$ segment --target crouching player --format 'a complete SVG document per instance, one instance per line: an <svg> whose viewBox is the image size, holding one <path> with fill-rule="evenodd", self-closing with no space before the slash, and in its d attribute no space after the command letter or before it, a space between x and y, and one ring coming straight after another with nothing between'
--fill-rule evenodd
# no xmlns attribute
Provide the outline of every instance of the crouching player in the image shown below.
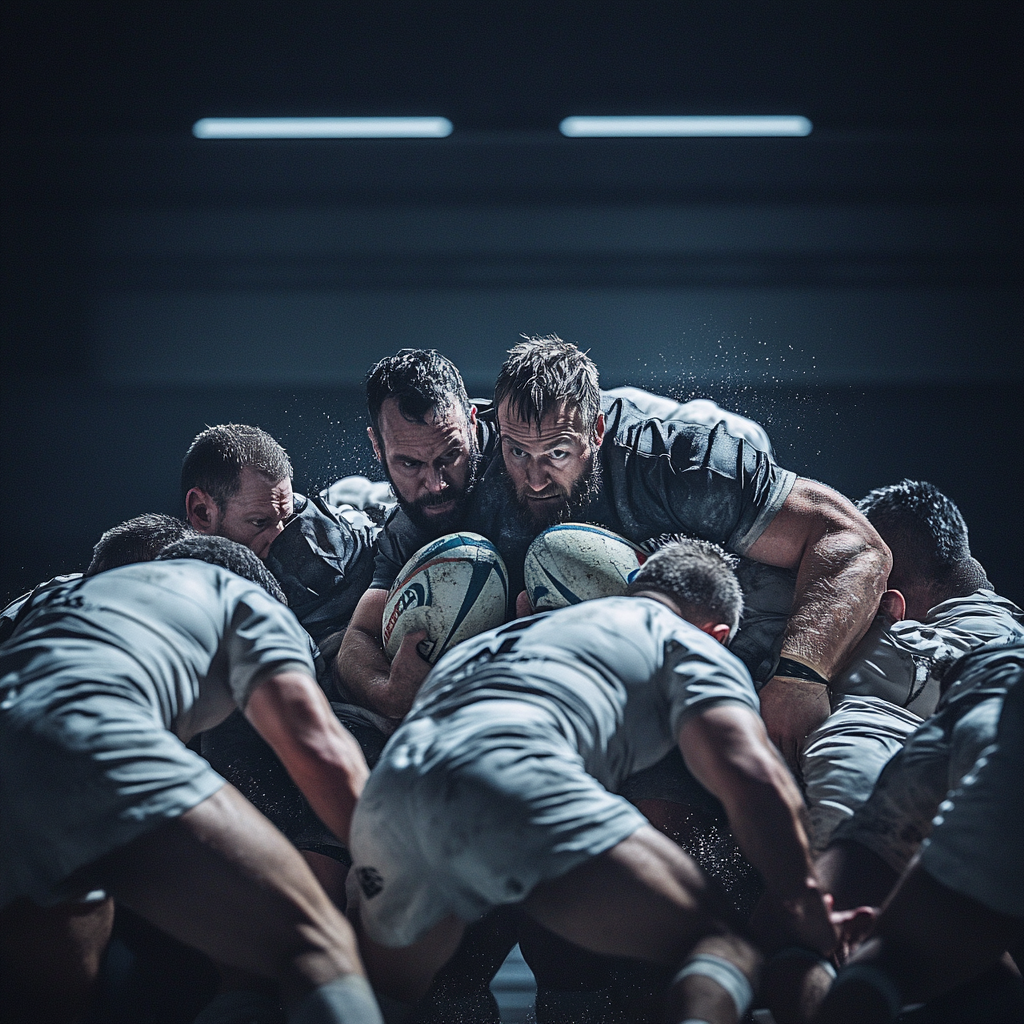
<svg viewBox="0 0 1024 1024"><path fill-rule="evenodd" d="M604 599L520 620L466 641L437 664L371 777L352 821L353 901L370 978L386 994L406 1001L419 997L455 949L466 925L494 906L522 902L530 916L562 937L594 952L680 967L668 993L671 1018L735 1024L748 1009L761 956L753 945L730 927L726 901L686 854L659 832L628 801L612 794L626 776L658 761L677 741L692 772L725 806L742 850L763 875L788 930L788 940L827 954L836 939L813 869L800 816L801 798L758 717L758 701L746 668L723 646L738 622L743 598L726 555L705 541L668 545L645 563L625 597Z"/></svg>
<svg viewBox="0 0 1024 1024"><path fill-rule="evenodd" d="M381 1018L363 974L352 931L288 840L184 743L240 707L277 754L324 822L345 841L353 807L368 772L358 744L338 723L314 679L307 637L292 613L270 595L277 586L253 552L223 538L204 538L209 550L190 558L130 565L53 587L35 599L0 655L0 992L8 1021L71 1020L85 1012L112 922L112 897L165 931L227 965L278 981L292 1022L307 1024L371 1024Z"/></svg>

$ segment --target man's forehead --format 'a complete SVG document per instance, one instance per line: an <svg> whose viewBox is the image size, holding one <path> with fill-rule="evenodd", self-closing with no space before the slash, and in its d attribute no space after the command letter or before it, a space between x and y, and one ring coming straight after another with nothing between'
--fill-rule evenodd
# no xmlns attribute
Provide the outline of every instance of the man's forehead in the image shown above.
<svg viewBox="0 0 1024 1024"><path fill-rule="evenodd" d="M293 496L290 477L275 481L251 467L243 467L240 474L239 489L229 498L229 503L241 507L250 507L271 504L281 504L291 501Z"/></svg>
<svg viewBox="0 0 1024 1024"><path fill-rule="evenodd" d="M576 403L564 402L544 414L539 425L535 421L523 419L516 414L509 401L505 400L498 407L497 415L500 433L504 436L519 441L552 441L562 437L577 439L585 434L580 407Z"/></svg>
<svg viewBox="0 0 1024 1024"><path fill-rule="evenodd" d="M388 399L382 407L379 422L380 432L386 448L392 449L398 446L411 446L424 447L441 446L448 448L454 445L464 446L468 423L464 413L457 405L441 411L435 409L427 412L423 422L408 419L401 413L396 399Z"/></svg>

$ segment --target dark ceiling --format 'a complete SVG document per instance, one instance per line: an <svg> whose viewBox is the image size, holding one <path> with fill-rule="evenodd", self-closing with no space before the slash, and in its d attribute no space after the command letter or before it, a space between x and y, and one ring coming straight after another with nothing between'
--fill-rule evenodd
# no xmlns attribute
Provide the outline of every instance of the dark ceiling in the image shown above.
<svg viewBox="0 0 1024 1024"><path fill-rule="evenodd" d="M857 2L553 3L247 3L190 1L152 3L9 3L4 18L4 132L23 137L182 132L201 116L439 114L452 118L457 131L552 131L562 117L575 113L798 113L809 116L819 131L1002 131L1020 128L1020 31L1024 9L1020 3Z"/></svg>

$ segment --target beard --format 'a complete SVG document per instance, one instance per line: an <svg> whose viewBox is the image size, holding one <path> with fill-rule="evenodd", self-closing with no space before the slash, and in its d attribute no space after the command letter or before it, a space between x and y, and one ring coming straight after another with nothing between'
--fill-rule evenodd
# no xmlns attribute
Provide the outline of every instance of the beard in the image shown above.
<svg viewBox="0 0 1024 1024"><path fill-rule="evenodd" d="M589 508L601 490L601 463L592 453L584 471L569 490L553 484L539 493L526 490L517 490L511 478L506 475L506 484L511 494L512 504L524 521L537 533L552 526L570 522L584 522Z"/></svg>
<svg viewBox="0 0 1024 1024"><path fill-rule="evenodd" d="M455 532L461 528L469 500L476 486L482 457L479 453L474 453L470 458L465 486L457 491L453 486L438 494L427 494L413 502L399 501L400 507L418 528L436 537ZM451 502L455 503L449 511L442 513L432 513L428 510L434 507L445 505Z"/></svg>

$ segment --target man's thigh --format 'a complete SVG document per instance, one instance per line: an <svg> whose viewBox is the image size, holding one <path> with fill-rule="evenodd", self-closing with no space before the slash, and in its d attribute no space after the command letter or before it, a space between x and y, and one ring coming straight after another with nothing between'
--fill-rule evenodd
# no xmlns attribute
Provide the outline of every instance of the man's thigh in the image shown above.
<svg viewBox="0 0 1024 1024"><path fill-rule="evenodd" d="M604 853L590 859L559 878L539 883L524 903L528 913L548 929L586 949L609 956L625 956L666 964L678 964L700 936L724 930L730 911L692 859L652 826L645 825Z"/></svg>
<svg viewBox="0 0 1024 1024"><path fill-rule="evenodd" d="M231 786L226 786L188 812L101 859L89 869L90 877L101 878L115 898L171 935L229 966L292 983L295 961L305 958L309 975L298 983L321 984L343 973L361 972L352 930L327 897L295 848Z"/></svg>

